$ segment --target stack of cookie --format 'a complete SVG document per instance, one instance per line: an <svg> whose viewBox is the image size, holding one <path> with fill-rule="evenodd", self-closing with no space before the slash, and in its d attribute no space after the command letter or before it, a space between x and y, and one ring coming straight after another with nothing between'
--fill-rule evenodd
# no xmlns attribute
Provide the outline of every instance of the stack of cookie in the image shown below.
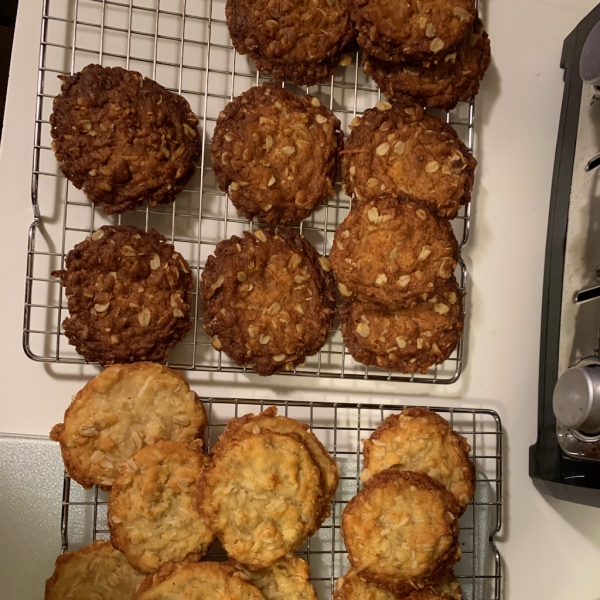
<svg viewBox="0 0 600 600"><path fill-rule="evenodd" d="M464 320L461 291L454 275L458 259L458 245L449 222L470 199L476 161L451 127L417 105L381 102L353 120L351 133L345 147L342 166L344 190L358 201L336 232L329 257L338 282L338 288L345 302L341 309L341 329L348 352L360 363L405 373L426 372L433 365L443 363L454 351L461 337Z"/></svg>
<svg viewBox="0 0 600 600"><path fill-rule="evenodd" d="M474 0L426 0L400 4L386 0L355 0L351 6L351 14L358 32L357 41L363 49L363 62L366 73L370 75L388 98L400 100L408 97L426 107L448 110L453 109L460 100L467 100L477 93L481 81L490 63L490 43L481 21L477 16Z"/></svg>
<svg viewBox="0 0 600 600"><path fill-rule="evenodd" d="M468 455L470 448L466 440L451 429L446 421L434 412L420 408L412 408L387 418L364 443L364 468L361 478L366 485L345 507L342 517L342 532L351 566L349 573L337 582L335 600L358 600L367 596L383 600L406 598L413 600L445 599L462 599L459 586L451 570L461 555L458 543L459 528L458 519L473 498L474 484L474 467Z"/></svg>
<svg viewBox="0 0 600 600"><path fill-rule="evenodd" d="M259 414L232 419L210 455L203 453L206 414L201 402L179 373L161 365L150 362L110 366L89 382L73 399L62 422L54 427L50 437L60 444L66 471L86 489L96 485L109 493L107 520L111 542L99 542L58 558L54 574L47 582L45 600L103 598L135 598L150 599L160 597L164 589L189 592L215 584L229 591L219 598L253 598L257 600L278 600L285 594L305 600L317 600L307 563L292 554L326 520L339 480L339 467L312 432L295 420L278 416L274 406ZM231 565L200 563L217 535L232 561Z"/></svg>

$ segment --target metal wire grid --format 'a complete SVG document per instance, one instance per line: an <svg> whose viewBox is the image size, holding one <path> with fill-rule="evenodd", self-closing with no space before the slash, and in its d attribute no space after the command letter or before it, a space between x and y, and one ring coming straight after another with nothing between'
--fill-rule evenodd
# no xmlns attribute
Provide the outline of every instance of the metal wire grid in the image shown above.
<svg viewBox="0 0 600 600"><path fill-rule="evenodd" d="M49 275L53 269L62 268L67 251L104 223L122 223L157 229L167 237L188 260L197 278L192 301L193 330L169 356L169 364L177 368L210 371L244 372L251 369L242 368L214 350L202 328L202 314L199 307L198 282L203 266L218 241L257 226L238 216L226 197L218 188L210 166L210 142L216 118L228 100L266 79L247 58L237 55L231 45L224 18L225 0L43 0L43 6L32 178L32 196L34 219L29 232L23 343L26 354L35 361L83 364L84 360L69 346L59 326L67 313L66 300L58 282ZM109 219L66 180L59 170L51 149L49 118L53 98L59 91L58 74L72 74L92 62L137 70L187 99L200 119L205 141L196 176L172 205L142 209ZM391 380L430 383L451 383L457 380L462 370L463 341L445 364L432 368L427 374L403 375L357 363L346 353L338 323L323 350L287 375ZM380 90L365 76L357 54L349 67L339 67L329 83L302 90L286 83L285 88L301 93L309 91L335 112L347 132L349 121L380 100ZM351 201L336 183L336 195L297 228L322 253L327 256L335 230L349 211ZM469 148L473 149L474 127L474 102L464 102L445 117ZM462 250L469 237L470 209L467 205L452 223ZM456 271L462 290L466 287L467 273L462 259Z"/></svg>
<svg viewBox="0 0 600 600"><path fill-rule="evenodd" d="M311 567L311 580L321 599L330 598L335 581L347 571L348 563L340 531L341 515L345 505L359 490L362 467L361 440L367 437L389 414L400 411L402 407L387 405L379 406L234 399L203 398L210 424L207 430L208 449L214 445L230 418L261 410L271 405L280 406L279 413L306 422L338 463L341 471L341 481L331 509L331 515L317 533L297 552ZM462 559L454 568L466 600L499 600L501 596L501 559L493 539L502 526L502 428L499 416L493 410L456 408L452 409L431 408L448 420L452 427L467 439L472 448L472 457L476 466L476 486L474 502L460 519ZM65 474L62 508L61 531L63 552L89 542L93 539L109 539L106 521L107 495L96 488L85 491ZM207 559L223 560L225 555L218 542L211 547Z"/></svg>

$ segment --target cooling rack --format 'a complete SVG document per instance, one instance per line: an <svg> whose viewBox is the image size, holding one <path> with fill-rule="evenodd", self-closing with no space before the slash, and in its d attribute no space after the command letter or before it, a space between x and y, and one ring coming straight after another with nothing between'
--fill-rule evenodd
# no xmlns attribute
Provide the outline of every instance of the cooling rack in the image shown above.
<svg viewBox="0 0 600 600"><path fill-rule="evenodd" d="M345 573L349 565L340 531L341 515L345 505L359 491L362 466L361 442L392 412L398 413L403 407L388 405L337 404L231 399L203 398L210 424L207 433L208 449L215 443L230 418L261 410L271 405L279 406L279 413L306 423L340 465L341 480L331 508L331 514L322 527L297 553L310 564L312 582L322 600L329 599L336 580ZM475 499L460 519L462 559L455 567L455 573L460 583L465 600L499 600L501 596L501 557L493 541L502 524L502 428L499 416L493 410L456 408L452 409L432 408L447 420L456 431L465 437L471 446L476 469ZM95 539L109 539L106 521L107 495L96 488L85 491L65 474L62 510L62 551L72 550ZM208 559L225 560L224 551L215 543L209 552Z"/></svg>
<svg viewBox="0 0 600 600"><path fill-rule="evenodd" d="M169 354L169 365L181 369L228 372L246 372L222 354L215 351L202 327L202 313L199 306L198 280L206 260L219 241L257 226L236 214L226 195L219 190L210 165L210 141L218 114L232 98L269 77L256 71L251 61L234 53L225 22L225 0L43 0L32 178L33 221L29 234L23 338L25 353L38 362L83 363L60 330L68 309L60 284L50 274L52 270L62 268L67 251L103 224L122 223L157 229L169 239L192 266L197 281L192 300L193 327L184 341ZM62 176L52 152L49 120L53 99L60 91L59 75L75 73L91 62L136 70L185 97L201 121L204 143L196 175L173 205L141 208L118 217L106 217ZM463 363L463 341L444 364L434 367L427 374L403 375L357 363L346 353L338 324L321 352L287 375L389 380L447 384L459 379ZM301 89L286 83L284 87L299 94L309 91L335 112L347 134L349 122L381 99L379 88L364 74L357 54L350 65L338 68L328 83ZM349 211L351 202L337 181L335 195L297 228L321 253L327 256L335 230ZM462 101L454 111L442 114L471 150L474 139L474 103ZM467 205L452 223L462 250L469 236L470 213ZM467 271L461 259L456 274L462 290L467 286Z"/></svg>

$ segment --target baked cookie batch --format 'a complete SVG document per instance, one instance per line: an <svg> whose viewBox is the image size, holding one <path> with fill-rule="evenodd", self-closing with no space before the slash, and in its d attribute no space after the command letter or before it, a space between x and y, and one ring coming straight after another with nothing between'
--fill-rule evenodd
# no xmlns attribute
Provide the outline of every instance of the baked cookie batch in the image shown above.
<svg viewBox="0 0 600 600"><path fill-rule="evenodd" d="M324 524L330 513L340 478L339 466L308 426L285 416L279 416L274 405L259 413L232 418L208 453L204 435L207 418L203 405L178 372L161 365L148 362L109 366L75 395L62 423L54 427L50 437L59 442L69 476L86 488L97 485L109 493L107 519L111 542L97 542L58 558L55 571L46 586L46 600L65 598L131 599L204 597L226 600L236 598L317 600L307 563L293 554ZM460 559L458 519L474 496L474 469L467 440L453 431L443 418L426 408L409 408L388 417L364 443L363 487L344 509L340 526L351 570L336 583L334 598L407 598L411 600L462 597L451 567ZM216 538L229 559L227 563L202 562Z"/></svg>

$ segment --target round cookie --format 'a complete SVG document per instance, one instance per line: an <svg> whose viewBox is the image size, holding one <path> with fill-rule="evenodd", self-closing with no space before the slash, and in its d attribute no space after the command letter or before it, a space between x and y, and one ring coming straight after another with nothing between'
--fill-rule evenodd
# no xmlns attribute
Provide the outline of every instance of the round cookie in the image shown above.
<svg viewBox="0 0 600 600"><path fill-rule="evenodd" d="M465 101L478 93L480 83L489 66L491 58L490 41L480 19L476 19L473 29L467 40L458 45L455 51L438 60L423 64L397 64L381 61L365 53L363 57L365 73L371 76L387 97L391 99L402 99L407 97L429 108L452 110L460 100Z"/></svg>
<svg viewBox="0 0 600 600"><path fill-rule="evenodd" d="M424 473L437 481L454 495L462 514L473 498L475 482L475 470L473 462L469 457L470 446L465 438L451 429L447 421L436 413L424 408L414 407L404 409L400 415L392 414L374 431L369 439L364 441L364 469L361 475L362 482L367 482L371 477L384 470L392 467L405 471Z"/></svg>
<svg viewBox="0 0 600 600"><path fill-rule="evenodd" d="M330 514L330 504L334 497L339 483L340 474L338 465L323 446L314 433L308 431L308 426L288 417L277 416L277 406L272 406L257 415L249 414L239 418L233 418L229 421L225 430L221 435L217 443L210 451L218 452L219 448L229 442L242 432L259 433L263 430L268 430L285 435L292 434L301 438L315 464L320 470L323 494L323 507L317 523L317 529Z"/></svg>
<svg viewBox="0 0 600 600"><path fill-rule="evenodd" d="M310 86L330 78L342 57L342 53L355 37L354 27L350 19L349 0L300 0L293 3L274 3L267 0L227 0L225 11L228 28L235 49L242 55L248 54L254 61L258 71L268 71L273 79L290 81L300 86Z"/></svg>
<svg viewBox="0 0 600 600"><path fill-rule="evenodd" d="M365 580L402 597L417 589L435 584L460 558L458 543L459 526L457 517L459 508L453 495L440 484L425 474L388 469L370 478L366 485L346 506L342 515L342 534L351 564Z"/></svg>
<svg viewBox="0 0 600 600"><path fill-rule="evenodd" d="M195 173L195 164L200 156L201 139L197 129L199 120L183 97L168 91L160 85L137 72L91 64L73 76L60 76L63 81L60 95L55 98L50 119L53 148L61 170L77 189L82 189L94 204L102 206L106 215L135 209L147 199L151 206L172 202Z"/></svg>
<svg viewBox="0 0 600 600"><path fill-rule="evenodd" d="M160 439L184 442L190 442L203 437L207 419L203 405L179 373L162 365L151 363L135 363L130 365L115 365L107 368L89 382L74 397L64 416L64 423L56 424L50 433L51 439L60 443L62 456L67 471L71 478L87 489L97 485L106 491L110 488L121 467L137 450Z"/></svg>
<svg viewBox="0 0 600 600"><path fill-rule="evenodd" d="M203 327L212 340L213 347L224 352L239 365L245 366L250 364L259 375L270 375L281 370L291 370L308 356L316 354L324 344L332 328L335 308L335 294L333 274L328 260L320 255L304 238L288 228L281 227L275 232L268 230L245 232L243 238L234 236L217 244L214 255L208 257L201 281L202 307L204 314Z"/></svg>
<svg viewBox="0 0 600 600"><path fill-rule="evenodd" d="M107 520L112 544L124 553L130 564L139 571L146 573L155 572L164 562L197 561L203 558L214 538L206 522L192 506L192 485L200 475L209 461L197 448L202 442L194 444L161 440L138 451L125 462L110 491Z"/></svg>
<svg viewBox="0 0 600 600"><path fill-rule="evenodd" d="M351 569L345 576L337 580L332 600L397 600L397 596L388 591L379 588L373 584L367 582L360 577L355 570ZM403 597L406 600L463 600L459 582L450 570L440 581L433 586L428 586L421 590L416 590Z"/></svg>
<svg viewBox="0 0 600 600"><path fill-rule="evenodd" d="M293 434L283 435L265 430L258 434L242 433L220 448L214 456L212 465L203 472L197 483L197 509L207 520L212 531L216 534L228 555L234 560L253 569L267 568L288 552L294 552L315 529L322 505L320 473L301 439Z"/></svg>
<svg viewBox="0 0 600 600"><path fill-rule="evenodd" d="M337 279L339 292L345 297L378 304L389 310L409 305L443 285L452 275L458 259L458 245L449 222L432 214L422 205L411 200L401 200L388 197L360 203L353 208L336 231L329 257Z"/></svg>
<svg viewBox="0 0 600 600"><path fill-rule="evenodd" d="M160 362L166 358L168 350L178 344L191 328L189 294L193 285L193 277L188 263L163 236L154 230L146 232L135 226L103 226L68 253L64 269L52 272L52 276L59 278L68 299L69 316L63 321L62 326L70 344L88 361L105 365L147 360Z"/></svg>
<svg viewBox="0 0 600 600"><path fill-rule="evenodd" d="M296 222L309 216L315 208L332 195L337 171L337 154L343 147L343 134L340 128L340 121L317 98L306 95L295 96L279 86L265 83L238 96L226 106L219 116L212 141L212 167L221 190L227 192L236 209L250 220L256 217L258 221L272 226Z"/></svg>
<svg viewBox="0 0 600 600"><path fill-rule="evenodd" d="M450 357L460 341L464 325L464 313L461 299L463 294L452 277L434 291L426 293L406 307L395 310L350 300L340 308L341 330L345 345L352 357L361 364L379 367L402 373L427 372L431 366L442 363Z"/></svg>
<svg viewBox="0 0 600 600"><path fill-rule="evenodd" d="M102 541L94 541L89 545L81 548L74 552L62 554L57 557L54 573L46 582L44 600L89 600L93 598L97 600L132 600L138 587L143 580L143 576L135 571L129 564L124 555L113 547L110 542Z"/></svg>
<svg viewBox="0 0 600 600"><path fill-rule="evenodd" d="M358 31L357 42L365 51L381 60L393 62L432 60L447 54L467 38L476 13L474 0L423 0L399 3L392 0L353 0L351 7L351 15Z"/></svg>
<svg viewBox="0 0 600 600"><path fill-rule="evenodd" d="M426 204L432 211L445 218L454 218L462 206L470 201L474 180L474 173L477 162L452 127L435 116L425 113L422 108L412 105L405 106L380 102L373 108L366 111L363 116L353 119L352 132L346 141L342 165L343 187L347 194L354 194L358 200L369 200L386 195L399 196L409 196Z"/></svg>
<svg viewBox="0 0 600 600"><path fill-rule="evenodd" d="M309 580L310 576L310 569L307 563L299 557L292 555L280 559L269 568L257 570L248 570L241 565L235 564L246 576L251 584L257 587L267 600L319 600L316 592Z"/></svg>
<svg viewBox="0 0 600 600"><path fill-rule="evenodd" d="M164 563L157 572L148 576L142 583L136 595L136 600L174 600L192 598L204 600L266 600L258 589L247 581L244 575L229 564L213 562L201 562L197 563L184 562L180 563Z"/></svg>

